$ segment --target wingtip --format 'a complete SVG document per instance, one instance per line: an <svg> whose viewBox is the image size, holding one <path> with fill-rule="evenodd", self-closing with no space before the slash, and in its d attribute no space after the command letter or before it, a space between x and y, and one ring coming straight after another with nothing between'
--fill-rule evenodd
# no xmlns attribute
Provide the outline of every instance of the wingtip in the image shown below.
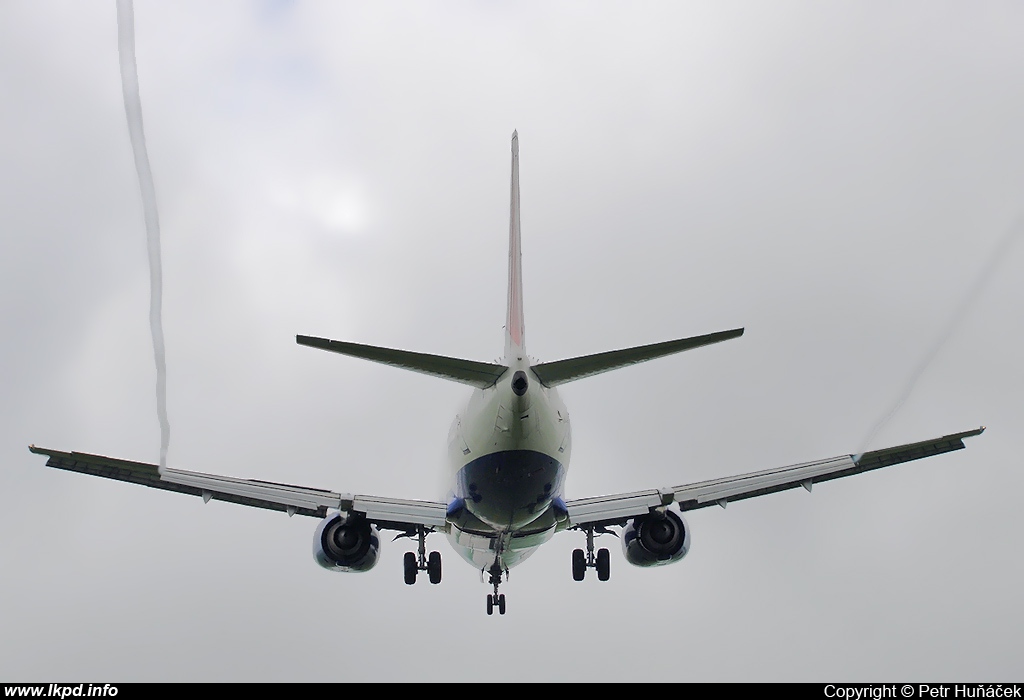
<svg viewBox="0 0 1024 700"><path fill-rule="evenodd" d="M511 143L513 155L518 155L518 133L514 130L513 135L512 133Z"/></svg>

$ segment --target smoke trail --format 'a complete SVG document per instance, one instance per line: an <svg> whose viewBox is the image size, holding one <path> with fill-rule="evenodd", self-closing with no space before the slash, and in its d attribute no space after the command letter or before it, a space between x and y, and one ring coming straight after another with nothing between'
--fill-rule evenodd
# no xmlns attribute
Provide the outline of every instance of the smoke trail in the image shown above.
<svg viewBox="0 0 1024 700"><path fill-rule="evenodd" d="M911 395L921 377L938 354L959 327L970 310L978 300L999 266L1007 256L1012 246L1024 231L1024 215L1009 228L997 242L990 255L968 289L965 295L945 325L917 364L893 405L874 424L862 443L861 453L866 451L875 437L900 410Z"/></svg>
<svg viewBox="0 0 1024 700"><path fill-rule="evenodd" d="M157 376L156 389L157 413L161 434L159 469L162 474L165 468L170 435L170 429L166 406L166 364L164 338L162 326L162 273L159 224L155 191L145 141L135 53L133 0L117 0L118 48L123 97L130 137L143 203L150 273L150 322Z"/></svg>

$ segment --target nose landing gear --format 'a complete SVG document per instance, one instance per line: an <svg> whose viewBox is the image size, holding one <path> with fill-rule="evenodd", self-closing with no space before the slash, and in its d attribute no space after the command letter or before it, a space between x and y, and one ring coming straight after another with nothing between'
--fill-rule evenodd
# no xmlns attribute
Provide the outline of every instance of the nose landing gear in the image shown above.
<svg viewBox="0 0 1024 700"><path fill-rule="evenodd" d="M500 615L505 615L505 595L501 594L496 596L489 594L487 596L487 614L492 616L495 605L497 607Z"/></svg>
<svg viewBox="0 0 1024 700"><path fill-rule="evenodd" d="M489 581L493 586L494 594L488 594L486 608L488 615L492 615L496 606L500 615L504 615L506 610L505 594L498 594L498 587L501 582L503 572L507 579L508 573L507 569L503 570L501 566L498 557L488 572L490 576Z"/></svg>

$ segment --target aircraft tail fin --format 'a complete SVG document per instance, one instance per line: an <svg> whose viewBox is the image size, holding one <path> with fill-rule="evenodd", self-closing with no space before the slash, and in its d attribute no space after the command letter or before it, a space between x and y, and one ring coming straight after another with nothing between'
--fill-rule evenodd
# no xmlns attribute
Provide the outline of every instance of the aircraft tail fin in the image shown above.
<svg viewBox="0 0 1024 700"><path fill-rule="evenodd" d="M539 380L546 386L551 387L612 370L741 336L744 332L744 328L740 328L721 332L584 356L534 365L532 368Z"/></svg>
<svg viewBox="0 0 1024 700"><path fill-rule="evenodd" d="M506 362L511 362L514 357L525 358L525 336L523 302L521 260L519 164L518 133L514 130L511 143L512 156L510 211L508 282L508 297L505 339L505 354Z"/></svg>
<svg viewBox="0 0 1024 700"><path fill-rule="evenodd" d="M321 349L438 377L482 388L492 386L507 370L507 366L456 358L353 343L299 335L295 337L298 344Z"/></svg>

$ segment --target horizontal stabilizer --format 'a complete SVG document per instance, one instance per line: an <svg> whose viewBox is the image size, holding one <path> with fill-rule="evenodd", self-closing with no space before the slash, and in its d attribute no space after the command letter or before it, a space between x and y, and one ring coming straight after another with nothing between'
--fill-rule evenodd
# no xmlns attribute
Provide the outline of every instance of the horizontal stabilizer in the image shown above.
<svg viewBox="0 0 1024 700"><path fill-rule="evenodd" d="M575 380L676 353L738 337L743 334L744 328L730 330L694 337L669 341L535 365L532 368L540 381L546 386L551 387Z"/></svg>
<svg viewBox="0 0 1024 700"><path fill-rule="evenodd" d="M439 377L481 388L492 386L507 370L507 366L456 358L387 348L299 335L295 337L298 344L322 349L337 353Z"/></svg>

